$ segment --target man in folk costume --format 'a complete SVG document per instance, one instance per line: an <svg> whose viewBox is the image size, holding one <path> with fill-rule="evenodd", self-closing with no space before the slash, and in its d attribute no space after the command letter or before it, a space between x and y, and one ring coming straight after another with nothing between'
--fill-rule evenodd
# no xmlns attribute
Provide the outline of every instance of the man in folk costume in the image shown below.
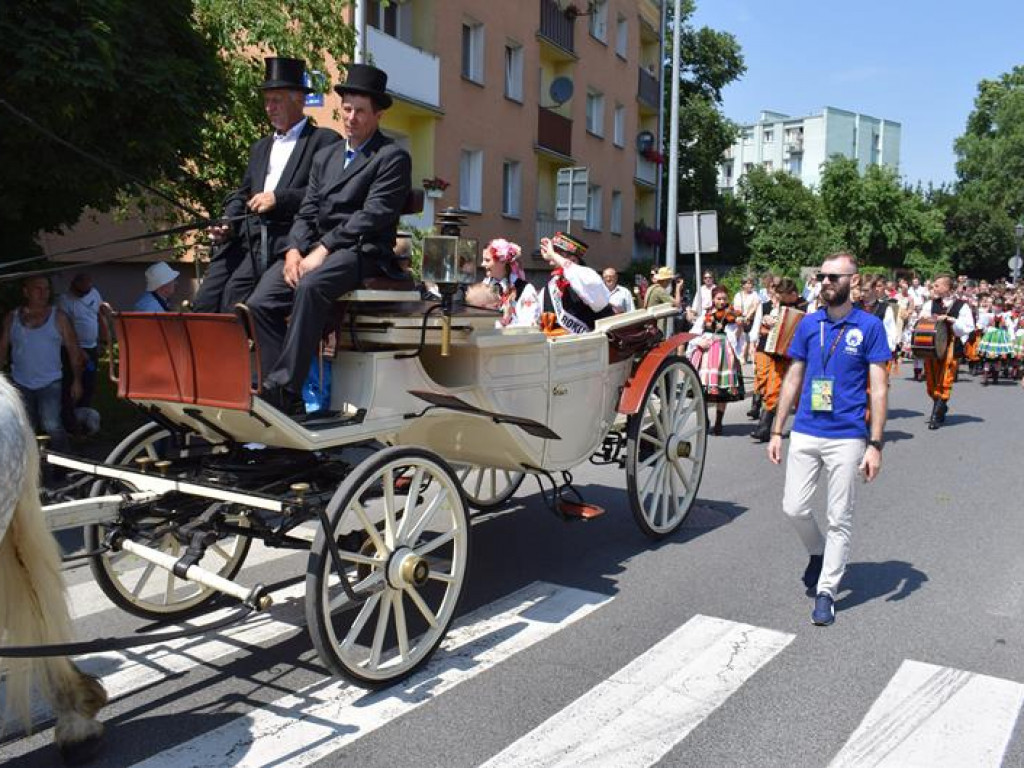
<svg viewBox="0 0 1024 768"><path fill-rule="evenodd" d="M222 216L228 221L210 228L210 236L218 247L193 303L194 310L204 312L229 312L236 303L245 301L266 269L284 256L287 235L304 196L314 155L322 148L341 141L341 137L332 129L316 127L304 114L305 98L311 90L305 83L305 62L299 59L273 57L265 59L265 80L261 87L265 111L274 131L251 145L248 165L239 188L228 199Z"/></svg>
<svg viewBox="0 0 1024 768"><path fill-rule="evenodd" d="M771 330L777 323L782 307L789 307L806 313L808 307L807 302L801 298L796 284L791 278L780 278L775 281L775 300L762 304L760 322L755 323L759 329L759 335L755 357L755 389L760 399L758 407L762 409L759 415L759 422L751 436L757 442L769 442L771 426L774 419L783 381L790 365L790 358L784 354L770 354L764 350Z"/></svg>
<svg viewBox="0 0 1024 768"><path fill-rule="evenodd" d="M260 344L265 399L284 413L303 413L303 404L299 395L331 309L339 296L357 288L364 277L387 276L394 266L394 251L399 220L411 189L411 156L378 129L383 113L393 102L387 91L387 73L373 66L353 63L347 67L346 81L333 89L341 96L346 143L323 147L313 158L307 191L287 237L284 258L268 270L247 302Z"/></svg>
<svg viewBox="0 0 1024 768"><path fill-rule="evenodd" d="M938 429L945 419L951 394L959 363L960 348L974 329L974 321L972 311L966 302L953 296L954 280L950 275L940 275L932 281L932 299L924 304L921 313L922 318L932 318L949 324L951 335L955 337L956 343L950 343L943 359L925 359L926 384L928 395L934 402L928 425L929 429Z"/></svg>
<svg viewBox="0 0 1024 768"><path fill-rule="evenodd" d="M532 286L525 290L520 300L517 324L538 325L547 333L554 335L565 333L585 333L593 330L596 320L616 314L610 303L610 294L599 273L583 264L583 258L588 247L586 243L570 235L559 232L552 238L542 238L540 242L541 255L553 268L551 277L538 296Z"/></svg>

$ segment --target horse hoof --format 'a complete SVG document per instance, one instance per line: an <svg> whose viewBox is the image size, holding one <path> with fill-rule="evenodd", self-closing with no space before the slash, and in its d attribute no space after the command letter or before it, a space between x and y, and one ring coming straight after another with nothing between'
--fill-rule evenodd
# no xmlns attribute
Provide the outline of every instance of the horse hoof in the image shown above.
<svg viewBox="0 0 1024 768"><path fill-rule="evenodd" d="M102 750L104 740L103 733L101 732L93 736L90 736L80 741L68 743L59 746L59 750L62 761L67 765L83 765L95 759Z"/></svg>

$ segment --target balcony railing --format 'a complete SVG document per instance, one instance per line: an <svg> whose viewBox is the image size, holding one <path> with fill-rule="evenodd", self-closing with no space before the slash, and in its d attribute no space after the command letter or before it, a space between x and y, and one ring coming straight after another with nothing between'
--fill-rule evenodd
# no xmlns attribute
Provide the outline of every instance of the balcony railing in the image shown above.
<svg viewBox="0 0 1024 768"><path fill-rule="evenodd" d="M560 222L556 220L553 214L538 211L536 215L536 223L535 242L539 243L542 238L552 238L556 232L561 231L565 229L565 222Z"/></svg>
<svg viewBox="0 0 1024 768"><path fill-rule="evenodd" d="M658 176L658 165L644 157L637 155L635 178L640 181L653 186L656 185Z"/></svg>
<svg viewBox="0 0 1024 768"><path fill-rule="evenodd" d="M661 89L660 80L643 68L638 68L638 97L641 102L654 109L657 110L661 103Z"/></svg>
<svg viewBox="0 0 1024 768"><path fill-rule="evenodd" d="M389 91L435 107L440 107L440 72L439 57L409 45L372 27L367 28L367 47L376 65L389 73Z"/></svg>
<svg viewBox="0 0 1024 768"><path fill-rule="evenodd" d="M551 110L539 107L538 124L538 146L553 151L565 156L572 156L572 120L562 116Z"/></svg>
<svg viewBox="0 0 1024 768"><path fill-rule="evenodd" d="M574 21L562 11L554 0L539 0L540 6L540 35L569 52L574 52Z"/></svg>

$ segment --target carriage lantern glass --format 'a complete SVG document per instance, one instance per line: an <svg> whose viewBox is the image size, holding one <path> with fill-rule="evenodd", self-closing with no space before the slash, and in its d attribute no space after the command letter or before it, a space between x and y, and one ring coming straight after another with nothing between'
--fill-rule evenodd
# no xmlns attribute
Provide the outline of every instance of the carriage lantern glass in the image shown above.
<svg viewBox="0 0 1024 768"><path fill-rule="evenodd" d="M442 294L453 293L461 286L468 285L476 280L478 252L478 240L460 237L467 216L457 209L449 208L437 215L437 224L440 234L425 237L423 243L423 258L422 269L423 279L437 284Z"/></svg>

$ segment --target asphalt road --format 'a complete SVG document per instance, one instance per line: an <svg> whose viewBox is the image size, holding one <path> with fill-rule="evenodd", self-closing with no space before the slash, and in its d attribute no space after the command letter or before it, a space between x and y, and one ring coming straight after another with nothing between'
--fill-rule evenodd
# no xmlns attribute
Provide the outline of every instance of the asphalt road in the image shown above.
<svg viewBox="0 0 1024 768"><path fill-rule="evenodd" d="M743 406L730 405L724 436L710 439L700 499L681 532L655 546L632 523L621 470L588 466L576 472L577 483L610 513L588 523L563 523L545 510L532 482L524 486L504 513L474 526L469 580L461 609L471 624L524 600L534 606L486 633L466 653L443 653L411 684L369 695L328 680L302 627L301 597L281 603L282 631L216 644L208 638L177 649L153 650L93 663L120 694L104 714L110 738L98 766L173 765L463 766L556 764L702 766L949 765L1024 765L1024 743L1017 715L1024 697L1024 508L1024 479L1018 452L1024 423L1024 390L1012 384L983 388L966 375L956 387L946 427L935 432L925 429L930 403L906 366L893 383L882 474L875 483L859 486L851 559L832 628L814 628L800 577L807 557L780 510L783 470L767 463L763 445L751 443ZM80 567L68 572L80 614L75 626L82 637L130 632L143 623L105 606ZM9 737L0 747L0 762L11 768L56 765L50 730L31 737ZM288 585L304 572L303 556L292 555L243 570L242 580L284 580Z"/></svg>

